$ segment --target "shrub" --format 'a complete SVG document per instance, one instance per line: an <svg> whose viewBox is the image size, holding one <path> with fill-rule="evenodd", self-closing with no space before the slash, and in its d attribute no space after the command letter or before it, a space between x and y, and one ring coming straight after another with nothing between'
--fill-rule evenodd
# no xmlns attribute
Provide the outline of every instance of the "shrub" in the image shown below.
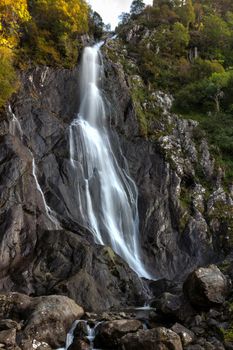
<svg viewBox="0 0 233 350"><path fill-rule="evenodd" d="M10 97L16 90L18 85L17 82L17 76L15 70L13 66L13 54L11 49L4 47L0 47L0 108L3 106Z"/></svg>

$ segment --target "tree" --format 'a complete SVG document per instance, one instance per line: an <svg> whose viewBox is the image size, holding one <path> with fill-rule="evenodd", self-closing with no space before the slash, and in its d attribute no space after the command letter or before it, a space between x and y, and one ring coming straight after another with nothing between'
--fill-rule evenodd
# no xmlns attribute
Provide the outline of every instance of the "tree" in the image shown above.
<svg viewBox="0 0 233 350"><path fill-rule="evenodd" d="M78 35L87 32L88 28L88 20L89 8L84 0L28 0L29 5L29 9L32 19L26 27L25 44L25 50L31 53L38 62L42 64L54 63L68 66L76 63L78 55Z"/></svg>
<svg viewBox="0 0 233 350"><path fill-rule="evenodd" d="M177 94L176 99L176 105L187 111L198 109L199 113L201 109L207 110L213 109L213 102L214 104L215 112L219 113L221 108L220 104L228 90L228 86L232 83L233 77L233 70L217 73L213 73L210 77L190 84L183 89Z"/></svg>
<svg viewBox="0 0 233 350"><path fill-rule="evenodd" d="M205 45L208 50L213 48L214 52L217 48L222 49L223 49L230 45L231 41L232 35L227 23L220 16L214 15L209 15L211 16L206 16L204 19L204 26L202 34L203 34L203 46Z"/></svg>
<svg viewBox="0 0 233 350"><path fill-rule="evenodd" d="M1 108L15 91L16 91L17 87L17 76L15 70L13 66L13 54L12 50L6 47L0 47L0 108Z"/></svg>
<svg viewBox="0 0 233 350"><path fill-rule="evenodd" d="M111 24L109 23L105 25L104 26L104 31L109 32L111 31Z"/></svg>
<svg viewBox="0 0 233 350"><path fill-rule="evenodd" d="M173 27L171 35L171 44L173 48L175 55L179 56L183 54L185 49L188 45L189 44L190 36L188 30L184 26L182 23L176 22Z"/></svg>
<svg viewBox="0 0 233 350"><path fill-rule="evenodd" d="M96 39L100 39L103 34L104 27L104 23L101 16L95 11L91 13L90 20L90 29L92 33Z"/></svg>
<svg viewBox="0 0 233 350"><path fill-rule="evenodd" d="M224 95L224 90L228 85L233 76L233 72L231 71L227 71L229 72L217 73L213 73L209 80L208 79L209 84L207 87L207 91L210 97L214 100L216 109L216 112L220 112L220 100L223 99Z"/></svg>
<svg viewBox="0 0 233 350"><path fill-rule="evenodd" d="M21 33L22 33L21 28L22 24L30 20L30 15L28 11L28 6L26 0L16 0L18 1L10 0L0 0L0 45L6 46L11 48L17 45L19 41Z"/></svg>
<svg viewBox="0 0 233 350"><path fill-rule="evenodd" d="M130 14L135 16L136 14L136 16L140 14L145 8L145 4L144 4L143 0L133 0L133 1L130 8Z"/></svg>
<svg viewBox="0 0 233 350"><path fill-rule="evenodd" d="M190 24L193 24L195 21L195 11L192 2L192 0L185 0L187 1L182 1L180 6L178 8L178 13L180 17L181 21L185 27L189 28Z"/></svg>
<svg viewBox="0 0 233 350"><path fill-rule="evenodd" d="M128 23L130 19L130 14L125 12L122 12L120 16L118 17L120 21L120 24L124 25Z"/></svg>

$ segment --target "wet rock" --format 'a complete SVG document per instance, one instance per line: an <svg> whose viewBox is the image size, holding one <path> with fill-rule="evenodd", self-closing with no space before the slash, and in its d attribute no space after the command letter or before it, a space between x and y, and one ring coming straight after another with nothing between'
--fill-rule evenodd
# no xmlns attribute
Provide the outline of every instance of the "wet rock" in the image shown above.
<svg viewBox="0 0 233 350"><path fill-rule="evenodd" d="M88 327L87 322L83 321L79 321L76 327L75 328L74 333L73 333L75 338L77 338L81 339L86 338L87 335L88 337Z"/></svg>
<svg viewBox="0 0 233 350"><path fill-rule="evenodd" d="M225 300L226 296L229 291L229 286L227 278L221 272L214 264L206 268L199 268L189 275L187 279L184 284L184 291L190 301L194 306L199 307L206 309L214 305L221 305Z"/></svg>
<svg viewBox="0 0 233 350"><path fill-rule="evenodd" d="M100 348L117 348L121 338L126 334L129 333L134 333L143 328L143 326L141 322L137 320L117 320L113 321L107 322L102 323L98 328L97 326L97 334L95 340L95 347Z"/></svg>
<svg viewBox="0 0 233 350"><path fill-rule="evenodd" d="M122 350L140 350L144 349L151 350L159 350L157 349L166 350L181 350L183 349L181 341L179 336L174 332L162 327L149 330L142 330L132 334L128 334L124 336L121 340Z"/></svg>
<svg viewBox="0 0 233 350"><path fill-rule="evenodd" d="M187 346L188 345L194 341L195 337L194 333L180 324L178 323L177 323L172 326L171 330L178 334L180 336L183 346Z"/></svg>

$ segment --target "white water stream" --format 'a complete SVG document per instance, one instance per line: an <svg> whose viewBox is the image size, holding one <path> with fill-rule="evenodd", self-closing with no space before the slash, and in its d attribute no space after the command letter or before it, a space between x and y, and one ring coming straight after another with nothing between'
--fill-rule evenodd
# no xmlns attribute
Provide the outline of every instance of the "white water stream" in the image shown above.
<svg viewBox="0 0 233 350"><path fill-rule="evenodd" d="M53 224L55 229L60 229L61 227L57 219L56 218L54 213L52 209L48 206L43 192L38 180L36 173L36 167L35 160L32 154L32 173L35 180L37 189L38 191L41 195L45 210L48 217Z"/></svg>
<svg viewBox="0 0 233 350"><path fill-rule="evenodd" d="M32 174L34 178L36 185L36 187L38 191L41 195L45 210L46 213L48 217L52 223L55 229L59 229L61 228L59 223L54 214L53 210L48 206L43 192L38 180L36 172L36 166L34 157L31 151L30 151L32 158ZM9 130L10 134L14 136L18 136L21 140L23 136L23 131L19 121L13 112L10 103L8 106L8 111L10 115L12 118L9 123ZM46 77L42 78L45 79L45 78Z"/></svg>
<svg viewBox="0 0 233 350"><path fill-rule="evenodd" d="M9 131L11 135L16 136L17 136L17 132L19 134L19 138L22 139L23 133L19 120L18 120L13 112L10 103L8 106L8 111L12 118L10 121L9 126Z"/></svg>
<svg viewBox="0 0 233 350"><path fill-rule="evenodd" d="M108 128L108 123L105 107L104 99L99 86L102 77L103 67L99 44L92 47L86 47L83 55L81 71L81 105L79 113L77 117L72 123L70 127L70 161L72 166L76 171L80 183L78 191L78 195L81 201L79 210L82 216L83 224L91 230L97 243L111 246L115 252L119 254L139 276L149 278L151 277L146 270L141 259L139 243L138 216L137 201L138 197L136 185L130 177L128 173L120 167L112 149Z"/></svg>
<svg viewBox="0 0 233 350"><path fill-rule="evenodd" d="M83 320L78 320L74 322L68 334L67 334L65 347L57 349L58 350L68 350L69 346L73 343L74 337L74 333L75 329L80 322L81 322L85 323L87 332L87 334L86 338L89 342L90 346L90 350L101 350L99 349L95 349L94 346L94 342L96 334L96 330L99 325L102 322L95 323L97 324L93 327L90 327L87 321Z"/></svg>

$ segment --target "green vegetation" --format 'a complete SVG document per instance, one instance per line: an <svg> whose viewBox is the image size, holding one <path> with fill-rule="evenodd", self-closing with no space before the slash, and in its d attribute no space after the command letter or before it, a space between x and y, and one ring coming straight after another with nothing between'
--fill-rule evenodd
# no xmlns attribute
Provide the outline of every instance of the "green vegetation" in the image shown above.
<svg viewBox="0 0 233 350"><path fill-rule="evenodd" d="M144 9L133 14L122 14L121 19L122 23L117 29L120 38L126 46L129 55L137 64L139 70L138 74L142 77L144 85L149 91L163 90L173 94L174 98L174 111L188 118L199 120L201 128L205 131L213 147L213 152L223 167L229 179L233 179L233 162L232 158L233 150L233 115L233 93L233 2L228 0L175 0L154 0L153 7L148 6ZM129 33L133 33L134 37L129 40Z"/></svg>
<svg viewBox="0 0 233 350"><path fill-rule="evenodd" d="M78 35L88 31L88 8L86 3L82 0L30 0L28 8L31 16L31 20L27 22L24 28L24 36L22 41L23 55L25 53L38 63L44 64L61 65L69 67L73 65L77 61L79 41L78 40Z"/></svg>
<svg viewBox="0 0 233 350"><path fill-rule="evenodd" d="M15 70L12 63L13 61L12 50L8 48L0 47L0 108L5 103L16 90L17 88L17 79Z"/></svg>

